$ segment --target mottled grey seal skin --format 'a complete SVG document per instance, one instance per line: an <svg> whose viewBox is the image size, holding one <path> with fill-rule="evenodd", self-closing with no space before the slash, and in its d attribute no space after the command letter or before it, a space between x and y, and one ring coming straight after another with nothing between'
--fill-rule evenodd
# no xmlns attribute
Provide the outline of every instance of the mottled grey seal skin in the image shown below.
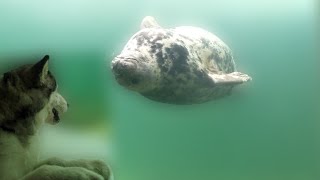
<svg viewBox="0 0 320 180"><path fill-rule="evenodd" d="M144 18L141 24L141 30L134 35L128 42L121 53L112 62L112 70L119 84L131 90L135 91L148 98L160 102L174 104L188 104L201 103L219 98L230 94L233 87L237 85L251 80L251 77L246 74L236 71L234 60L230 48L220 39L211 33L200 28L187 26L170 29L163 28L157 23L153 17L148 16Z"/></svg>

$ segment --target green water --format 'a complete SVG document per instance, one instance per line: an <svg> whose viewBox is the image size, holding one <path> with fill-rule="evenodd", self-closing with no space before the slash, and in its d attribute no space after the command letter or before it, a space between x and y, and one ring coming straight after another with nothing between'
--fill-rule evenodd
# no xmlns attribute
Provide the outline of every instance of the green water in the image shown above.
<svg viewBox="0 0 320 180"><path fill-rule="evenodd" d="M71 106L63 125L67 127L95 130L105 126L113 133L116 180L196 180L320 180L319 169L319 107L319 66L317 52L316 6L312 0L283 1L269 0L254 1L250 0L233 0L219 1L199 0L195 1L169 0L158 1L138 0L134 1L124 0L95 0L43 1L37 0L29 1L5 0L0 2L0 51L1 63L0 70L4 71L22 62L7 60L18 57L39 57L43 54L51 54L51 68L58 80L60 92L66 96ZM126 42L138 29L141 19L146 15L153 15L164 27L173 27L177 25L190 25L202 27L218 35L233 49L239 71L243 71L253 77L253 81L236 89L232 96L213 102L190 106L178 106L162 104L148 100L119 86L114 80L109 67L112 57L119 53Z"/></svg>

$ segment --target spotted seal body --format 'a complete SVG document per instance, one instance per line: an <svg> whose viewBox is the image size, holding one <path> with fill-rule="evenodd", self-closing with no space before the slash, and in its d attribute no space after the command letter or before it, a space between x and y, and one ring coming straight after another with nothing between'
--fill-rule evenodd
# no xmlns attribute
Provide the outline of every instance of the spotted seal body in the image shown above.
<svg viewBox="0 0 320 180"><path fill-rule="evenodd" d="M169 29L161 28L155 20L151 17L146 17L141 24L141 30L134 35L126 45L121 53L112 62L112 69L116 79L121 85L131 90L138 92L142 95L150 99L161 102L175 104L189 104L200 103L219 98L229 94L235 85L251 80L251 77L243 73L237 72L230 48L216 36L200 28L186 26Z"/></svg>

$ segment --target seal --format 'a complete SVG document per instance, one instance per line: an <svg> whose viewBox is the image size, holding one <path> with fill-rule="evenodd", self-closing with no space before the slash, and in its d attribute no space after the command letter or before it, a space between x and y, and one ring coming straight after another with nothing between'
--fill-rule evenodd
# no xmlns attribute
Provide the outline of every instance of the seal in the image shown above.
<svg viewBox="0 0 320 180"><path fill-rule="evenodd" d="M141 23L141 30L134 34L125 46L121 53L112 60L112 71L118 83L128 89L139 93L149 99L165 103L176 104L190 104L201 103L220 98L230 94L233 87L237 85L251 80L250 75L236 71L234 59L230 48L218 37L207 31L197 27L185 26L173 28L162 28L152 16L146 16Z"/></svg>

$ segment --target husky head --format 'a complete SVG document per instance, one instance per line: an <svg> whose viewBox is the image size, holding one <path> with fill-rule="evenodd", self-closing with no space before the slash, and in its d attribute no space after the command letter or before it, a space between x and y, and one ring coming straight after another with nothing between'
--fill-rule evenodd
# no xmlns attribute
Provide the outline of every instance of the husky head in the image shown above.
<svg viewBox="0 0 320 180"><path fill-rule="evenodd" d="M57 91L57 84L55 78L48 69L48 64L49 56L45 55L40 61L35 64L29 65L25 65L11 71L4 73L0 79L0 129L22 136L34 135L39 126L45 122L52 124L59 122L61 115L67 111L67 102Z"/></svg>

